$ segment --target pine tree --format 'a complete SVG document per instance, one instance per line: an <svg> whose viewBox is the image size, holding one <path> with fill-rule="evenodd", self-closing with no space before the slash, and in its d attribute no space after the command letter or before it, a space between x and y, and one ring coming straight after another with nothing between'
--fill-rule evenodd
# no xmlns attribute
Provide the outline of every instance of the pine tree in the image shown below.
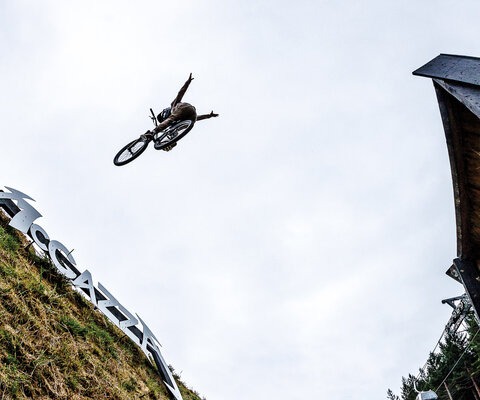
<svg viewBox="0 0 480 400"><path fill-rule="evenodd" d="M425 368L420 370L417 378L410 373L407 378L403 377L400 397L396 395L389 389L387 395L387 400L415 400L417 393L414 386L420 390L435 390L441 399L449 399L445 386L446 384L452 397L456 400L480 400L480 385L477 384L477 380L480 376L480 337L479 328L474 318L468 318L467 323L467 332L447 334L444 339L439 345L439 350L429 355Z"/></svg>
<svg viewBox="0 0 480 400"><path fill-rule="evenodd" d="M400 397L394 394L392 390L390 389L388 389L387 392L387 400L400 400Z"/></svg>

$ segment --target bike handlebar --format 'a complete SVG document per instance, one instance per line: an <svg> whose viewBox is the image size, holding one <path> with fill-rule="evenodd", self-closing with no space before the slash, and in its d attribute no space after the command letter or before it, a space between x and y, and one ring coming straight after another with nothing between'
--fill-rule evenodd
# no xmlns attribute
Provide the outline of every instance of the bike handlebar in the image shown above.
<svg viewBox="0 0 480 400"><path fill-rule="evenodd" d="M151 118L155 126L158 126L158 122L154 112L152 108L150 108L150 113L151 111L152 116L150 116L150 120Z"/></svg>

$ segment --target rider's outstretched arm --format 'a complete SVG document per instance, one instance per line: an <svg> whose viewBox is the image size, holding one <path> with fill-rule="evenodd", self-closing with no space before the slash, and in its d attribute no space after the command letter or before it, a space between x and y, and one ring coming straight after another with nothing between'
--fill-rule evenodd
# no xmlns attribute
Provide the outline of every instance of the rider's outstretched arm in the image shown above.
<svg viewBox="0 0 480 400"><path fill-rule="evenodd" d="M219 115L220 114L215 114L212 110L211 113L207 114L205 114L197 116L197 121L199 120L206 119L214 117L218 117Z"/></svg>
<svg viewBox="0 0 480 400"><path fill-rule="evenodd" d="M194 78L192 78L192 74L190 73L188 80L185 83L180 90L176 97L171 104L171 108L173 109L177 103L181 102L181 101L191 82Z"/></svg>

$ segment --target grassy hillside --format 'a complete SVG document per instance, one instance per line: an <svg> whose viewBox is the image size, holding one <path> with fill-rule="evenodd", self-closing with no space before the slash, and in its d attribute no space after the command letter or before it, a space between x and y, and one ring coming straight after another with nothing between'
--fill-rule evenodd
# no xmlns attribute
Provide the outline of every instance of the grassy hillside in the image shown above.
<svg viewBox="0 0 480 400"><path fill-rule="evenodd" d="M38 257L31 248L25 249L27 243L21 235L7 225L8 220L0 211L0 399L169 399L168 391L152 364L130 339L111 323L86 300L71 288L66 279L58 273L48 260ZM184 400L200 400L199 396L177 380Z"/></svg>

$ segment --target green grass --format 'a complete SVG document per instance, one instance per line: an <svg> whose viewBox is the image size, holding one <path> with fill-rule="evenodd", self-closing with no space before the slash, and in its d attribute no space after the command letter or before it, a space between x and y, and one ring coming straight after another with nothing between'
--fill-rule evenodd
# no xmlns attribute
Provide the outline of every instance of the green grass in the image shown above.
<svg viewBox="0 0 480 400"><path fill-rule="evenodd" d="M17 252L20 246L19 240L15 236L10 233L12 229L12 228L8 227L0 226L0 247L4 249L6 251L13 253Z"/></svg>
<svg viewBox="0 0 480 400"><path fill-rule="evenodd" d="M29 399L34 398L67 399L170 399L169 393L155 367L148 361L143 352L89 302L72 288L69 283L55 268L49 260L38 255L23 237L7 225L8 219L0 212L0 392L3 399ZM200 400L199 396L181 382L177 382L185 400Z"/></svg>

